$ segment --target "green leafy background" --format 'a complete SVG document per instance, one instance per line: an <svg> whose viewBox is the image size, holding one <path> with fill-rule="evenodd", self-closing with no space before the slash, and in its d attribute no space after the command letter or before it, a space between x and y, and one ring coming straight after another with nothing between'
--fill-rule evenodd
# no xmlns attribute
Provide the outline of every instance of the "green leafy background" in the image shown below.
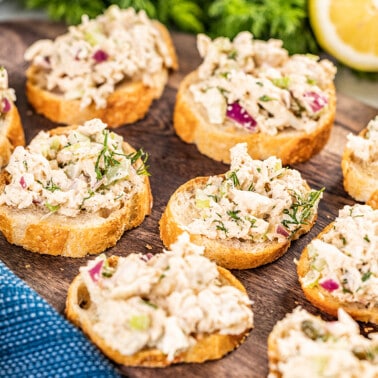
<svg viewBox="0 0 378 378"><path fill-rule="evenodd" d="M63 21L69 24L76 24L80 22L82 14L88 14L91 18L101 13L112 4L117 4L122 8L133 7L137 10L143 9L152 18L156 18L173 30L183 31L195 34L200 32L205 33L212 37L221 36L232 38L239 32L243 30L251 31L257 39L277 38L284 40L284 47L288 49L290 53L318 53L319 47L311 31L308 19L307 0L18 0L26 7L32 9L45 9L50 19Z"/></svg>

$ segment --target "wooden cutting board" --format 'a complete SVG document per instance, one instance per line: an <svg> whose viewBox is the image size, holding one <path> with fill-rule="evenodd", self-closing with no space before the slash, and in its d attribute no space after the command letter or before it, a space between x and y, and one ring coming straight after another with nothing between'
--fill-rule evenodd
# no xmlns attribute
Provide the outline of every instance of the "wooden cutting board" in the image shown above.
<svg viewBox="0 0 378 378"><path fill-rule="evenodd" d="M180 365L162 369L131 368L119 367L127 377L254 377L259 378L267 375L267 337L276 321L299 305L316 314L320 314L303 296L297 278L294 260L298 258L305 245L326 225L331 222L345 204L352 204L353 200L343 190L340 160L347 134L359 132L378 111L344 96L338 95L336 122L330 139L324 150L309 161L295 166L314 189L326 188L319 210L318 220L311 232L293 243L287 254L274 263L256 269L233 272L244 284L253 303L255 318L255 327L245 343L238 349L221 360L202 364ZM172 75L162 98L154 103L146 118L132 125L122 127L116 130L136 148L143 147L150 155L151 184L154 200L152 214L136 229L125 233L116 246L108 250L107 254L126 255L131 252L161 252L162 244L159 238L158 222L169 197L179 185L196 176L219 174L227 171L228 166L211 160L198 152L195 146L185 144L175 135L172 125L172 115L177 87L184 75L197 67L200 62L194 36L174 32L173 38L179 56L180 70ZM0 23L0 64L6 67L10 75L10 85L16 89L17 105L20 111L28 143L41 130L51 129L56 125L34 112L27 102L24 91L26 64L23 59L24 49L37 39L52 38L66 30L64 25L43 21L30 20ZM88 258L74 259L35 254L9 244L0 234L0 258L5 264L63 314L68 285L77 273L80 266L85 264Z"/></svg>

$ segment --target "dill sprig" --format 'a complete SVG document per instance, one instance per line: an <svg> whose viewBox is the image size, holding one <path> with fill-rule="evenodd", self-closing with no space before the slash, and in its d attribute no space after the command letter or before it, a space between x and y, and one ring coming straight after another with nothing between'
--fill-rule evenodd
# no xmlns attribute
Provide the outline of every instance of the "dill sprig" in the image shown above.
<svg viewBox="0 0 378 378"><path fill-rule="evenodd" d="M292 196L294 197L294 201L289 209L284 209L283 212L287 217L286 219L282 220L282 224L287 230L291 231L291 235L292 235L301 228L302 225L306 225L313 213L313 209L320 197L325 188L323 188L317 191L313 190L309 192L307 196L302 196L298 193L293 191ZM298 227L292 228L293 225Z"/></svg>
<svg viewBox="0 0 378 378"><path fill-rule="evenodd" d="M95 165L95 170L97 179L100 180L105 176L110 168L111 167L115 166L120 164L120 162L114 158L114 151L110 150L108 144L109 130L103 130L104 137L103 146L103 147L98 156ZM101 163L102 161L102 165L101 167Z"/></svg>
<svg viewBox="0 0 378 378"><path fill-rule="evenodd" d="M95 167L96 176L99 181L106 175L112 167L122 164L114 156L122 156L130 160L132 165L136 164L140 159L141 163L136 169L137 175L145 175L149 176L148 167L146 163L148 159L148 154L143 151L143 149L139 149L139 150L129 154L124 154L110 149L108 143L109 134L109 130L104 130L103 132L104 136L103 147L98 156L96 160Z"/></svg>
<svg viewBox="0 0 378 378"><path fill-rule="evenodd" d="M150 174L148 170L149 166L146 164L149 157L148 153L144 152L143 149L139 149L139 150L126 156L126 158L130 159L132 164L134 164L140 159L142 163L139 167L137 167L136 171L138 175L143 175L150 176Z"/></svg>

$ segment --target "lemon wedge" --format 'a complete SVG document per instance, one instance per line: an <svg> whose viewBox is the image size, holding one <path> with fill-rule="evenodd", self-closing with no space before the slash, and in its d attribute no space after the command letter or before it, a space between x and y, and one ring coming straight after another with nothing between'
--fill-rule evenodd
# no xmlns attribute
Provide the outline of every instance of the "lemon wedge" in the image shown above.
<svg viewBox="0 0 378 378"><path fill-rule="evenodd" d="M378 0L309 0L309 18L312 29L319 44L323 49L348 67L361 71L374 72L378 72Z"/></svg>

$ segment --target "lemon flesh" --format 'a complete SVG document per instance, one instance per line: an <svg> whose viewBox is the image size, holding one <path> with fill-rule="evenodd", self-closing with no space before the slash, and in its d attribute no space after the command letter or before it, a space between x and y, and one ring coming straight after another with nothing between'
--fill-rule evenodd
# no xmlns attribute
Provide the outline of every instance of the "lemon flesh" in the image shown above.
<svg viewBox="0 0 378 378"><path fill-rule="evenodd" d="M378 72L378 0L309 0L309 17L312 28L319 45L327 52L347 66L362 71Z"/></svg>

